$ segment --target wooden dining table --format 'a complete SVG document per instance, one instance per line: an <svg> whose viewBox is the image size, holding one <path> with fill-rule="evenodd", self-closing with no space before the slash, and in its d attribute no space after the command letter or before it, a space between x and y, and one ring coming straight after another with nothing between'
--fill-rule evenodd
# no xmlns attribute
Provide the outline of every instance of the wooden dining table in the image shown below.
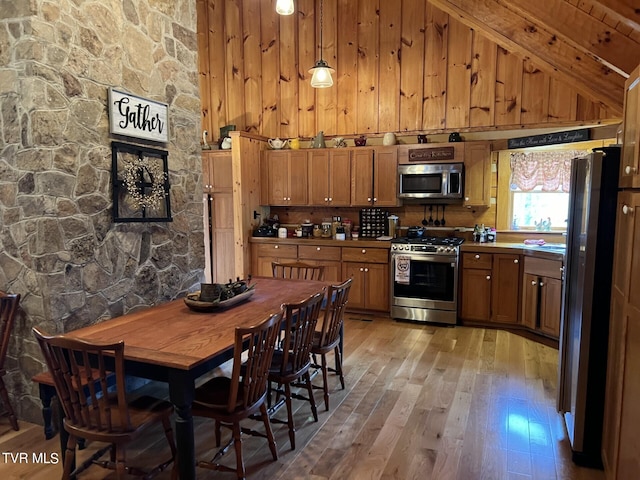
<svg viewBox="0 0 640 480"><path fill-rule="evenodd" d="M191 310L181 299L146 308L90 326L69 332L68 335L94 342L116 342L124 339L125 372L129 375L168 383L169 398L176 411L175 429L181 479L196 479L196 469L192 407L197 379L233 357L233 348L236 328L255 325L281 309L282 303L296 303L324 290L330 283L318 281L278 279L267 277L253 277L251 284L255 284L255 292L247 301L228 308L205 313Z"/></svg>

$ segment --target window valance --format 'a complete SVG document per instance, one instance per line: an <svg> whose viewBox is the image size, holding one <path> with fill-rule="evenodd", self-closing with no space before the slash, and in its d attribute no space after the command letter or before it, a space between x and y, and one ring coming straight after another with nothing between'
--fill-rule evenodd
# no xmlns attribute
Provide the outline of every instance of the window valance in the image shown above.
<svg viewBox="0 0 640 480"><path fill-rule="evenodd" d="M540 186L542 191L558 191L569 192L570 188L571 164L572 159L586 155L589 151L571 150L564 151L533 152L523 153L514 153L510 154L511 177L510 186L511 190L531 191Z"/></svg>

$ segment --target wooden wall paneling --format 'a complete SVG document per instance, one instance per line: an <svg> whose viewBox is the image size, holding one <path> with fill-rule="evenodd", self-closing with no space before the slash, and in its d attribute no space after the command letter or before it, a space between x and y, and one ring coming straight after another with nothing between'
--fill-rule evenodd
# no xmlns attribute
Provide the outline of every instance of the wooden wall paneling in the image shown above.
<svg viewBox="0 0 640 480"><path fill-rule="evenodd" d="M357 79L358 91L357 132L367 134L379 132L378 126L379 104L378 100L379 90L378 72L379 58L378 52L379 38L379 19L378 15L379 5L379 0L360 0L358 4L358 46Z"/></svg>
<svg viewBox="0 0 640 480"><path fill-rule="evenodd" d="M522 89L523 65L523 60L517 56L498 46L497 51L496 86L495 125L516 125L520 123L521 115Z"/></svg>
<svg viewBox="0 0 640 480"><path fill-rule="evenodd" d="M211 130L210 134L214 142L219 139L219 128L227 124L227 112L228 97L226 76L227 54L225 28L224 0L208 0L207 16L209 49L208 53L209 79L210 84L207 93L210 99L210 103L207 109L208 113L208 124Z"/></svg>
<svg viewBox="0 0 640 480"><path fill-rule="evenodd" d="M550 78L549 93L548 122L565 121L572 121L576 119L577 105L577 95L570 86L565 83L554 78Z"/></svg>
<svg viewBox="0 0 640 480"><path fill-rule="evenodd" d="M357 133L356 123L357 119L357 59L358 55L357 48L357 2L350 0L338 0L338 31L336 84L337 88L337 134L345 135Z"/></svg>
<svg viewBox="0 0 640 480"><path fill-rule="evenodd" d="M275 0L270 0L262 10L260 18L261 30L262 87L262 120L263 128L261 134L267 137L275 137L280 136L280 114L279 110L280 102L280 86L279 35L279 29L280 15L275 12Z"/></svg>
<svg viewBox="0 0 640 480"><path fill-rule="evenodd" d="M379 7L379 57L378 61L379 67L379 77L377 89L379 98L378 111L378 126L380 132L395 132L399 130L399 98L397 94L400 83L400 59L402 10L395 2L381 1Z"/></svg>
<svg viewBox="0 0 640 480"><path fill-rule="evenodd" d="M485 126L490 126L495 123L496 81L497 45L476 31L473 35L471 68L470 91L470 101L469 124L472 127Z"/></svg>
<svg viewBox="0 0 640 480"><path fill-rule="evenodd" d="M225 68L226 80L227 110L226 123L221 125L230 124L235 124L238 130L243 130L246 125L245 115L246 111L244 101L244 59L242 17L242 0L226 0L224 9L226 45Z"/></svg>
<svg viewBox="0 0 640 480"><path fill-rule="evenodd" d="M317 129L327 132L336 132L337 120L337 114L336 110L337 100L336 76L334 74L333 78L334 82L334 86L330 88L316 89L316 121ZM337 35L337 0L324 0L323 5L323 34L322 57L332 68L336 69ZM319 39L320 22L318 17L316 37Z"/></svg>
<svg viewBox="0 0 640 480"><path fill-rule="evenodd" d="M423 118L422 129L441 129L445 127L446 110L447 68L448 24L449 18L447 14L427 3L426 8L425 57L425 67L423 93Z"/></svg>
<svg viewBox="0 0 640 480"><path fill-rule="evenodd" d="M315 89L309 85L311 76L308 71L314 64L319 54L318 45L316 38L316 17L315 4L314 0L298 0L296 7L298 14L298 69L299 89L298 122L299 126L298 131L299 136L314 137L316 133L315 114Z"/></svg>
<svg viewBox="0 0 640 480"><path fill-rule="evenodd" d="M598 118L603 118L600 113L601 109L601 104L583 96L578 93L576 101L576 120L592 120Z"/></svg>
<svg viewBox="0 0 640 480"><path fill-rule="evenodd" d="M256 133L262 132L262 87L263 83L262 72L261 45L261 2L246 1L242 2L243 22L244 63L245 79L244 85L245 111L245 131ZM264 8L269 8L266 4Z"/></svg>
<svg viewBox="0 0 640 480"><path fill-rule="evenodd" d="M400 131L416 131L422 129L422 105L424 80L425 38L425 0L402 0L402 24L400 57L401 61L400 96Z"/></svg>
<svg viewBox="0 0 640 480"><path fill-rule="evenodd" d="M279 106L280 114L280 135L284 138L298 137L298 89L299 85L298 70L298 51L297 12L292 15L280 17L280 43L279 47L280 53L279 57L280 65L280 91L279 96L280 102Z"/></svg>
<svg viewBox="0 0 640 480"><path fill-rule="evenodd" d="M529 60L525 60L523 64L522 108L521 124L534 124L548 122L549 92L550 79L548 75L537 67L534 63Z"/></svg>
<svg viewBox="0 0 640 480"><path fill-rule="evenodd" d="M471 57L473 33L471 29L450 16L449 21L447 80L446 127L450 129L469 127L470 94L471 68Z"/></svg>
<svg viewBox="0 0 640 480"><path fill-rule="evenodd" d="M201 109L201 125L202 129L208 131L209 135L206 137L207 143L211 143L214 137L211 134L210 115L208 109L211 103L211 99L208 88L210 83L209 62L209 49L207 7L207 0L197 0L196 6L197 18L198 70L199 86Z"/></svg>

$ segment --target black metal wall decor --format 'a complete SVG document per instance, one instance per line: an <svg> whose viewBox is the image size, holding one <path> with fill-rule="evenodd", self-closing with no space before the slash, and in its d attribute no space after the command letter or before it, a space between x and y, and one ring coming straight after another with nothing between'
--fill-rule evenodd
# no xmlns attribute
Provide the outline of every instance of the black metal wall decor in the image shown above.
<svg viewBox="0 0 640 480"><path fill-rule="evenodd" d="M168 176L168 152L147 147L116 142L112 142L112 173L113 195L113 216L114 222L168 222L172 221L170 205L170 188Z"/></svg>

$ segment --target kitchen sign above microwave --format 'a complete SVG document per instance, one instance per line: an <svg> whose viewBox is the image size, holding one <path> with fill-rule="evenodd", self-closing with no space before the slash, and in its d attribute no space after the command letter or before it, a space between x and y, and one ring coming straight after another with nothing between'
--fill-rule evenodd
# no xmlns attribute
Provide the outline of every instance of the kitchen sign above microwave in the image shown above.
<svg viewBox="0 0 640 480"><path fill-rule="evenodd" d="M402 164L398 166L398 186L399 188L398 197L405 199L458 199L462 198L463 188L463 163L422 163L420 164Z"/></svg>

